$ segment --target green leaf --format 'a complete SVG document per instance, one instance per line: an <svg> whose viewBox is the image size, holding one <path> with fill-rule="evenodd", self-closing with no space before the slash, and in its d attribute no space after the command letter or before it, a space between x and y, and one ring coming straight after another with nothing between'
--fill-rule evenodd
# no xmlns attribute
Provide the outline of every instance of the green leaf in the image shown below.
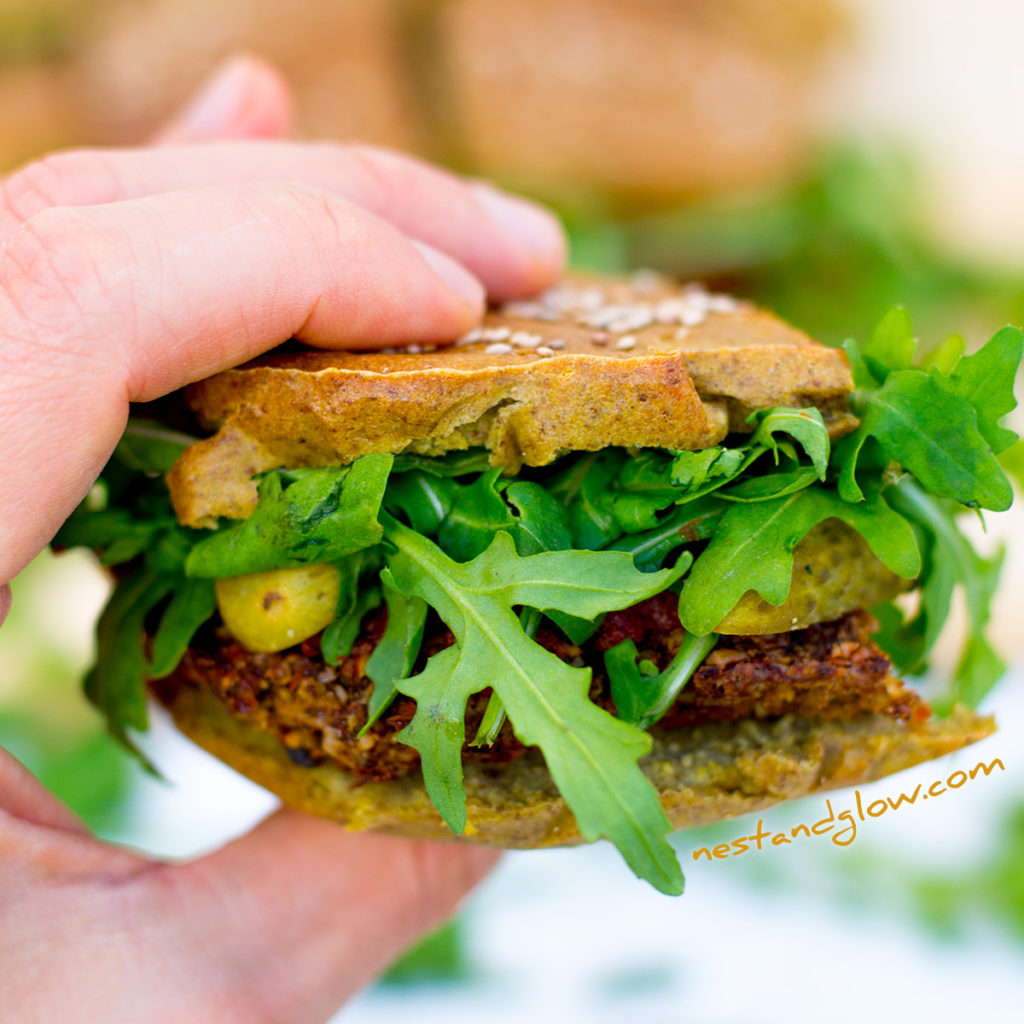
<svg viewBox="0 0 1024 1024"><path fill-rule="evenodd" d="M1016 408L1014 385L1017 369L1024 354L1024 337L1018 328L1006 327L993 336L976 354L961 357L948 378L947 388L969 401L976 411L978 431L997 455L1008 449L1017 439L1016 433L999 425L999 420Z"/></svg>
<svg viewBox="0 0 1024 1024"><path fill-rule="evenodd" d="M903 517L891 510L877 491L855 506L843 501L836 492L815 486L775 500L733 506L724 514L707 548L700 554L684 584L680 599L680 620L687 631L702 636L711 633L748 590L754 590L772 605L779 605L788 597L791 581L794 548L811 528L827 518L837 518L861 533L876 556L896 574L911 579L920 572L920 556L913 530Z"/></svg>
<svg viewBox="0 0 1024 1024"><path fill-rule="evenodd" d="M715 633L701 638L687 633L677 652L664 672L644 676L637 664L637 650L634 642L628 639L605 652L605 663L613 699L621 719L642 729L647 729L658 722L676 701L681 691L719 640Z"/></svg>
<svg viewBox="0 0 1024 1024"><path fill-rule="evenodd" d="M489 451L483 447L464 451L452 451L436 456L427 456L403 454L395 456L393 470L394 474L402 474L414 470L423 472L436 477L456 477L474 475L485 472L491 468Z"/></svg>
<svg viewBox="0 0 1024 1024"><path fill-rule="evenodd" d="M818 478L817 470L812 466L802 466L787 472L777 472L750 478L718 492L718 497L729 502L752 502L768 500L794 493L812 485Z"/></svg>
<svg viewBox="0 0 1024 1024"><path fill-rule="evenodd" d="M747 456L744 450L716 447L696 452L676 452L671 466L671 483L678 489L677 500L687 497L698 497L715 487L721 486L739 474L746 466Z"/></svg>
<svg viewBox="0 0 1024 1024"><path fill-rule="evenodd" d="M927 353L919 361L919 368L926 369L935 369L947 377L965 351L965 342L963 336L958 334L951 334L943 342Z"/></svg>
<svg viewBox="0 0 1024 1024"><path fill-rule="evenodd" d="M774 439L777 434L787 435L797 441L810 459L819 480L825 479L830 453L830 439L820 411L815 408L794 409L790 408L777 408L762 412L755 412L750 418L758 424L751 438L750 444L751 448L763 447L773 452L778 466L778 442Z"/></svg>
<svg viewBox="0 0 1024 1024"><path fill-rule="evenodd" d="M427 536L434 536L454 504L458 486L454 480L433 476L425 472L414 471L394 474L389 479L384 501L385 507L393 514L403 513L414 530Z"/></svg>
<svg viewBox="0 0 1024 1024"><path fill-rule="evenodd" d="M876 439L890 459L897 461L935 495L952 498L968 506L999 510L1007 509L1012 501L1012 489L978 428L975 410L967 399L951 392L934 376L915 370L902 370L891 372L880 390L862 395L861 425L844 447L847 458L847 493L856 471L860 447L869 436Z"/></svg>
<svg viewBox="0 0 1024 1024"><path fill-rule="evenodd" d="M170 429L154 421L131 418L114 452L114 458L127 468L148 474L160 475L168 473L186 448L197 442L198 438Z"/></svg>
<svg viewBox="0 0 1024 1024"><path fill-rule="evenodd" d="M491 542L499 530L511 530L516 524L511 512L496 485L502 472L499 467L482 474L470 484L459 487L453 505L437 532L438 543L447 554L458 561L467 561L481 553Z"/></svg>
<svg viewBox="0 0 1024 1024"><path fill-rule="evenodd" d="M623 532L614 515L613 508L616 497L614 483L627 461L625 454L621 450L609 449L579 462L586 469L576 492L567 503L574 548L597 550L606 546L620 536Z"/></svg>
<svg viewBox="0 0 1024 1024"><path fill-rule="evenodd" d="M657 527L650 531L625 537L611 545L609 549L627 552L633 556L635 565L644 572L660 569L672 552L685 544L707 539L712 535L723 512L728 506L716 496L710 496L684 505L660 522Z"/></svg>
<svg viewBox="0 0 1024 1024"><path fill-rule="evenodd" d="M162 615L152 641L150 662L147 673L151 678L160 679L174 671L187 650L196 631L212 617L218 605L212 580L193 580L181 578L176 583L176 588L170 602Z"/></svg>
<svg viewBox="0 0 1024 1024"><path fill-rule="evenodd" d="M905 308L893 307L888 312L874 329L863 351L863 357L873 376L881 382L886 380L889 372L897 370L905 370L913 367L916 344L910 317Z"/></svg>
<svg viewBox="0 0 1024 1024"><path fill-rule="evenodd" d="M91 703L99 709L106 719L110 733L136 755L142 757L126 732L128 727L142 731L148 727L145 681L148 665L143 643L143 630L146 617L174 588L173 578L161 578L146 570L141 570L119 582L100 617L97 628L97 652L95 664L85 678L85 692Z"/></svg>
<svg viewBox="0 0 1024 1024"><path fill-rule="evenodd" d="M395 681L409 675L418 657L422 643L427 611L426 603L417 597L407 597L385 585L383 591L388 617L384 634L367 661L365 672L374 685L368 705L368 719L360 734L361 736L375 723L397 695Z"/></svg>
<svg viewBox="0 0 1024 1024"><path fill-rule="evenodd" d="M944 702L934 702L937 709L959 701L974 706L1000 677L1004 667L990 647L985 635L1005 553L1001 549L990 559L977 553L958 528L954 517L955 507L928 494L912 480L903 479L892 490L890 499L895 509L917 524L929 541L920 606L916 615L895 637L896 643L909 645L909 653L897 648L895 655L901 662L916 661L909 668L919 671L948 616L954 585L963 587L969 622L968 641L953 679L949 699Z"/></svg>
<svg viewBox="0 0 1024 1024"><path fill-rule="evenodd" d="M870 370L858 345L853 339L847 339L842 345L843 350L846 354L849 362L854 382L855 388L868 390L877 388L879 383Z"/></svg>
<svg viewBox="0 0 1024 1024"><path fill-rule="evenodd" d="M97 552L104 565L123 564L146 552L154 543L158 535L164 530L177 528L177 523L172 515L150 519L140 518L127 509L113 508L92 511L81 505L62 526L52 543L59 548L86 547Z"/></svg>
<svg viewBox="0 0 1024 1024"><path fill-rule="evenodd" d="M517 549L521 555L531 555L546 551L558 551L570 548L572 540L566 508L538 483L526 481L516 481L505 490L505 497L517 512L514 534Z"/></svg>
<svg viewBox="0 0 1024 1024"><path fill-rule="evenodd" d="M225 527L195 545L188 556L185 571L191 577L222 578L320 562L332 562L379 543L383 532L377 520L392 461L391 455L366 455L347 467L312 469L285 489L279 472L264 474L259 485L259 504L247 520Z"/></svg>
<svg viewBox="0 0 1024 1024"><path fill-rule="evenodd" d="M429 660L422 674L398 682L398 689L417 700L417 715L400 737L420 751L426 786L436 806L456 833L465 826L465 800L462 787L461 749L465 739L465 702L471 694L490 686L502 701L517 737L526 745L540 747L555 782L588 841L604 835L613 841L636 873L667 893L682 890L682 874L665 836L670 828L655 791L636 763L650 748L650 737L598 708L588 698L590 671L570 666L526 637L512 606L568 609L587 618L632 604L665 589L679 573L672 571L648 574L637 572L629 555L615 552L549 552L520 558L509 533L499 533L489 548L469 563L457 564L427 540L392 520L385 520L386 536L394 547L385 579L403 593L424 598L454 632L457 643Z"/></svg>

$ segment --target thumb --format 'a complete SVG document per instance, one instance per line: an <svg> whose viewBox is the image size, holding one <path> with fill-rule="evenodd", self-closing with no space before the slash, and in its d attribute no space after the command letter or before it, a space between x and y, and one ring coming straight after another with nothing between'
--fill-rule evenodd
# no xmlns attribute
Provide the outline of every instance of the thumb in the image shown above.
<svg viewBox="0 0 1024 1024"><path fill-rule="evenodd" d="M199 860L175 868L174 898L190 909L189 940L208 946L210 963L219 962L224 977L243 970L260 991L254 994L273 1020L275 1007L290 1022L323 1021L346 999L369 982L415 940L453 914L460 900L493 866L499 855L493 850L461 844L404 840L387 836L346 831L333 823L289 809L273 814L248 835Z"/></svg>
<svg viewBox="0 0 1024 1024"><path fill-rule="evenodd" d="M293 110L291 93L283 78L270 64L251 56L236 56L223 63L177 116L155 136L154 142L161 145L195 143L208 141L251 138L268 139L281 138L290 134Z"/></svg>

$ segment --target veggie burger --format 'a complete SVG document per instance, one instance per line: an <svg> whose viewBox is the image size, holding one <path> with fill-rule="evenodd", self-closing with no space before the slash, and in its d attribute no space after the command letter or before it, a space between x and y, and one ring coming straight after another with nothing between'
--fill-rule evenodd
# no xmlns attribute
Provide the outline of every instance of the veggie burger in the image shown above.
<svg viewBox="0 0 1024 1024"><path fill-rule="evenodd" d="M570 279L533 301L504 304L454 345L352 353L283 349L190 387L186 395L196 426L184 433L152 420L134 420L91 495L62 528L56 543L94 547L118 580L99 624L98 657L85 689L123 743L147 726L147 681L187 735L292 805L361 829L523 848L609 838L636 874L668 894L682 891L682 873L667 836L671 829L720 820L810 792L866 782L976 741L995 729L972 709L1002 671L984 633L1000 559L977 555L956 524L962 511L1008 508L1013 492L996 458L1016 440L998 421L1011 409L1022 333L1006 327L973 356L949 342L918 364L907 315L891 311L863 347L827 348L752 305L641 272L626 280ZM957 586L966 592L971 630L951 682L923 699L892 673L925 667Z"/></svg>

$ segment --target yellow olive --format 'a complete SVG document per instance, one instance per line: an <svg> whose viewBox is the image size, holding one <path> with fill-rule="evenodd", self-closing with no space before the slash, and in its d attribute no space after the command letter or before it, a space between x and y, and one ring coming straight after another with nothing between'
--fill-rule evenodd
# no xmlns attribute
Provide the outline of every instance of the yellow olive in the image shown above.
<svg viewBox="0 0 1024 1024"><path fill-rule="evenodd" d="M215 585L220 613L226 627L247 649L256 652L274 652L297 644L320 631L334 619L340 584L339 572L329 564L319 563L299 568L276 570L216 580Z"/></svg>
<svg viewBox="0 0 1024 1024"><path fill-rule="evenodd" d="M773 606L753 591L748 591L719 625L716 632L734 635L783 632L834 619L858 608L869 608L908 589L912 583L895 575L878 560L860 534L836 519L829 519L812 529L794 550L794 563L790 593L782 605Z"/></svg>

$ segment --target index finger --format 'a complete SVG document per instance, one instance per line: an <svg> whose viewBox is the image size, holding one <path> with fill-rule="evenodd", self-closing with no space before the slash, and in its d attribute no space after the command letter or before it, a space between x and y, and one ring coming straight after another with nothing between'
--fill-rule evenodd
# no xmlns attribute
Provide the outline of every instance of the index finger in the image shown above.
<svg viewBox="0 0 1024 1024"><path fill-rule="evenodd" d="M0 436L4 478L0 499L0 582L10 579L47 543L96 478L123 430L130 401L147 401L247 359L293 336L327 347L432 341L458 336L478 320L483 306L483 288L465 269L358 207L314 191L288 186L260 185L179 192L105 206L51 210L29 220L8 242L0 262Z"/></svg>

